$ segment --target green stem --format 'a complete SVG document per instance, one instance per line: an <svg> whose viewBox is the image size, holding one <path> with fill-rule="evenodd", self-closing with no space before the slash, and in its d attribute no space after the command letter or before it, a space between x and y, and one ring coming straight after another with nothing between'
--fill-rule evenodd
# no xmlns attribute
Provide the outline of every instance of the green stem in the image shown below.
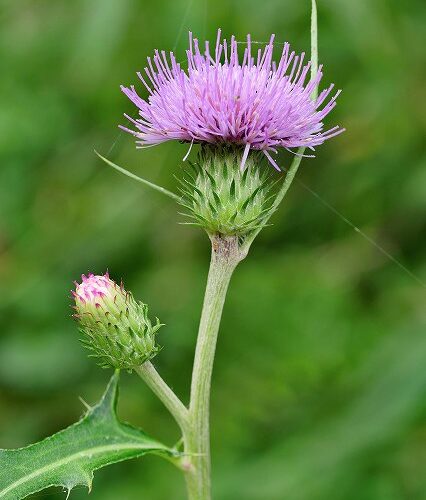
<svg viewBox="0 0 426 500"><path fill-rule="evenodd" d="M212 236L212 253L204 301L199 328L191 385L190 420L190 431L185 436L185 452L191 464L187 471L186 476L188 495L191 500L207 500L211 499L209 415L211 379L218 332L224 303L229 283L234 270L240 260L244 257L240 251L237 237Z"/></svg>
<svg viewBox="0 0 426 500"><path fill-rule="evenodd" d="M136 368L135 370L139 375L162 402L172 415L176 421L184 435L188 434L189 420L189 411L180 400L155 369L151 362L147 361L142 365Z"/></svg>
<svg viewBox="0 0 426 500"><path fill-rule="evenodd" d="M259 233L267 223L272 215L277 209L280 204L284 198L294 179L300 165L305 148L299 148L297 152L297 156L294 156L293 160L290 167L287 172L284 180L274 200L271 211L269 216L264 219L260 227L259 227L248 236L244 239L243 248L246 253L248 252L253 242Z"/></svg>
<svg viewBox="0 0 426 500"><path fill-rule="evenodd" d="M264 219L261 225L246 238L243 245L243 251L247 253L256 237L267 223L282 201L286 194L294 179L299 167L305 151L305 147L300 147L294 157L289 169L286 171L286 175L274 201L272 209L270 212L269 216ZM317 11L316 0L312 0L311 3L311 80L314 80L317 74L318 68L318 38L317 15ZM318 94L318 87L316 86L311 95L311 100L316 101Z"/></svg>

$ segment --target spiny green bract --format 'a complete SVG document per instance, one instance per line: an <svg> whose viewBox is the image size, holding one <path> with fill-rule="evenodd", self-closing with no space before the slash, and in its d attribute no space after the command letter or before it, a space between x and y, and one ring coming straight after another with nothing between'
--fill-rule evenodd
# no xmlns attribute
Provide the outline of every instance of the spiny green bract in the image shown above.
<svg viewBox="0 0 426 500"><path fill-rule="evenodd" d="M75 295L76 311L75 317L80 321L80 330L83 335L81 341L91 352L90 356L97 358L98 364L105 368L111 367L130 370L153 358L160 349L156 342L156 333L162 325L159 320L153 325L148 316L148 305L136 301L131 293L124 290L123 286L119 286L107 276L90 276L84 279L82 284L77 286Z"/></svg>
<svg viewBox="0 0 426 500"><path fill-rule="evenodd" d="M81 326L80 330L84 335L80 342L93 353L89 356L96 357L99 365L104 368L110 367L130 370L153 358L161 348L156 343L155 334L162 325L157 318L154 326L147 316L148 308L145 304L135 302L133 308L139 320L131 319L127 312L121 311L117 317L106 316L104 322L98 322L94 325Z"/></svg>
<svg viewBox="0 0 426 500"><path fill-rule="evenodd" d="M265 217L271 212L273 196L269 196L269 192L274 183L269 173L258 167L262 157L256 152L250 152L243 170L240 169L242 150L235 148L214 146L203 146L195 164L190 163L190 168L186 168L181 185L182 198L181 203L190 212L185 214L194 220L193 224L201 226L210 234L216 234L244 236L259 227Z"/></svg>

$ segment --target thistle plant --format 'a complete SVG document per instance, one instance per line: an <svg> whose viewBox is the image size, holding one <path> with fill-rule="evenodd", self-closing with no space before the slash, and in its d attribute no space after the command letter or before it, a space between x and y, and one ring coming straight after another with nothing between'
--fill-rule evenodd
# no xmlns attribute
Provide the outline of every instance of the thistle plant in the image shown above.
<svg viewBox="0 0 426 500"><path fill-rule="evenodd" d="M148 307L111 279L108 274L83 276L73 292L75 316L79 323L83 343L102 367L116 370L103 399L76 425L42 442L22 450L6 450L2 452L16 472L0 478L0 498L20 498L50 485L62 485L69 490L77 484L91 485L92 472L101 466L150 452L164 456L184 472L189 500L207 500L211 499L210 426L209 412L211 381L220 322L229 283L238 264L245 259L254 240L281 203L295 176L306 150L315 151L316 147L344 131L337 126L326 129L323 120L335 106L339 92L333 92L333 84L318 92L323 73L317 62L316 5L312 1L311 60L306 62L304 54L298 55L285 43L277 60L274 59L274 35L263 49L256 50L248 35L242 55L235 37L225 41L219 29L213 50L207 41L203 46L190 34L185 68L178 62L174 54L156 51L143 73L138 73L140 88L123 86L122 91L137 108L137 119L125 114L130 124L120 127L135 137L137 148L159 145L166 141L175 140L187 143L188 147L178 178L177 193L172 192L134 175L103 157L110 166L177 201L186 223L202 227L211 241L211 259L195 350L189 402L181 401L159 374L150 361L159 351L156 336L161 324L158 319L153 324L148 317ZM137 373L160 399L177 422L182 435L179 447L168 447L150 438L140 430L119 424L115 415L116 387L120 368ZM293 152L293 160L289 167L279 165L276 155L282 147ZM24 453L33 465L42 460L41 470L35 466L24 475L22 464ZM197 149L192 162L188 160L193 148ZM53 445L60 442L66 444L59 449ZM99 431L105 425L104 439Z"/></svg>

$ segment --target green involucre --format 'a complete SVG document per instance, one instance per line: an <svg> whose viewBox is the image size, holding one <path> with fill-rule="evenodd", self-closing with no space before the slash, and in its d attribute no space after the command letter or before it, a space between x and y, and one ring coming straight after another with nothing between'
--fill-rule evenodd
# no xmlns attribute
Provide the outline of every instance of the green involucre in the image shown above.
<svg viewBox="0 0 426 500"><path fill-rule="evenodd" d="M250 151L243 171L240 167L243 148L216 146L202 146L196 162L186 169L181 185L182 198L181 203L189 212L185 214L193 219L192 223L201 226L210 234L219 234L227 236L244 236L259 227L267 216L271 214L273 196L269 194L274 183L269 172L261 169L261 153Z"/></svg>
<svg viewBox="0 0 426 500"><path fill-rule="evenodd" d="M130 370L153 358L158 352L160 348L156 342L156 334L162 325L159 320L153 325L148 317L148 306L135 300L130 292L126 292L123 288L115 284L115 289L112 293L101 298L94 304L89 302L77 306L77 317L80 322L80 330L83 335L81 341L91 352L90 356L97 358L98 364L105 368L111 367Z"/></svg>

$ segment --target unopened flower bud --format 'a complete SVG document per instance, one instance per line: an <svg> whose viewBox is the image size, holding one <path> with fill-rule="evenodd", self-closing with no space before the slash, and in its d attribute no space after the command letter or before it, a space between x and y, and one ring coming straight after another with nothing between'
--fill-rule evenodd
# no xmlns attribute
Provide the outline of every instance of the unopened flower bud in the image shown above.
<svg viewBox="0 0 426 500"><path fill-rule="evenodd" d="M191 165L191 169L186 170L181 189L183 196L181 202L190 213L186 214L193 220L193 224L201 226L210 234L214 234L244 236L259 227L264 219L272 212L272 198L269 194L274 183L270 173L260 165L262 153L251 151L241 168L244 149L235 147L219 146L209 146L203 145L196 163Z"/></svg>
<svg viewBox="0 0 426 500"><path fill-rule="evenodd" d="M155 356L159 349L155 339L156 334L161 325L157 317L156 324L152 325L148 317L148 306L136 301L130 293L110 279L108 273L104 275L82 275L82 283L76 283L76 289L72 293L75 300L75 316L80 324L80 329L84 336L82 343L93 352L91 356L98 358L98 363L103 367L111 367L131 370Z"/></svg>

